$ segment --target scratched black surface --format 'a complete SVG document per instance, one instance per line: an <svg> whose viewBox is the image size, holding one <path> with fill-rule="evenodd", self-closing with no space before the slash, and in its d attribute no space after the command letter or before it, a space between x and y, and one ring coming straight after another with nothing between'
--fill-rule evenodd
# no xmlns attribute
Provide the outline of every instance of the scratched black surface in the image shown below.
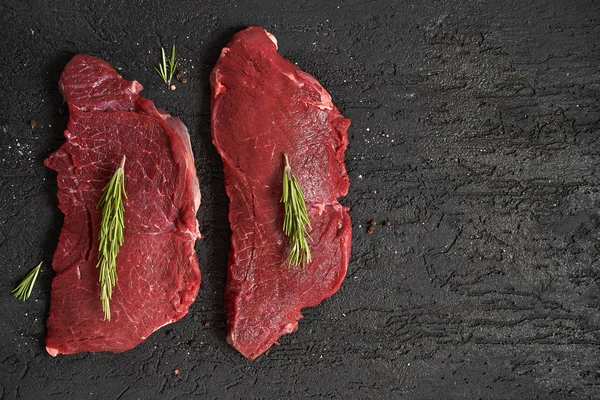
<svg viewBox="0 0 600 400"><path fill-rule="evenodd" d="M600 397L600 47L600 3L591 1L465 1L461 2L349 1L187 1L75 2L0 1L1 40L0 193L0 305L0 397L4 399L227 399L305 398L512 399L589 399ZM184 319L160 330L134 350L121 354L85 354L52 358L43 349L52 270L49 266L63 219L57 207L55 175L41 161L60 146L67 118L56 113L62 102L56 84L64 64L78 51L104 57L128 79L138 79L145 87L143 94L167 111L182 118L190 130L203 199L199 215L205 238L197 244L203 279L200 295ZM346 161L352 185L343 203L350 206L354 232L353 251L346 280L338 294L306 312L298 331L253 363L246 360L226 345L222 295L229 239L221 163L209 140L209 73L220 51L236 30L256 23L278 36L281 53L321 80L344 115L352 120ZM152 69L160 46L175 43L189 82L169 92ZM12 299L10 290L41 259L46 263L28 304ZM390 220L393 224L366 234L365 219Z"/></svg>

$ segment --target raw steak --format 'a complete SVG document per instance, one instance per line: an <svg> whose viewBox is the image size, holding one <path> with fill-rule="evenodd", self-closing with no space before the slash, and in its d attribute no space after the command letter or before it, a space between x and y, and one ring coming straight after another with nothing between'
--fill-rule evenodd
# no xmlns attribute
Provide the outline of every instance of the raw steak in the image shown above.
<svg viewBox="0 0 600 400"><path fill-rule="evenodd" d="M51 355L101 351L120 352L133 348L156 330L183 317L196 297L200 283L199 267L194 248L195 241L200 237L196 215L200 202L200 194L188 132L180 120L156 109L151 101L138 95L143 88L137 81L125 81L106 61L87 55L77 55L65 67L59 86L69 106L70 117L65 136L67 141L45 161L46 166L57 171L59 207L64 214L64 223L53 261L56 275L52 283L50 314L47 323L46 349ZM101 220L101 210L95 209L102 189L117 168L122 155L126 155L125 184L128 197L125 204L125 241L117 257L118 280L110 303L112 319L105 321L101 305L98 278L100 273L96 267L98 251L97 236Z"/></svg>
<svg viewBox="0 0 600 400"><path fill-rule="evenodd" d="M296 329L304 307L315 306L338 290L346 273L351 248L351 226L347 208L338 203L337 198L347 193L349 181L344 164L344 153L348 143L347 132L350 121L342 116L332 103L330 96L315 78L304 72L278 54L275 37L260 27L251 27L238 33L224 49L211 75L212 93L212 131L213 141L224 163L226 189L230 200L229 218L232 234L225 299L225 305L228 322L228 342L247 358L254 359L277 343L279 337ZM283 266L288 253L288 240L282 230L284 211L281 202L284 153L289 155L291 167L305 194L312 228L310 247L313 261L305 268Z"/></svg>

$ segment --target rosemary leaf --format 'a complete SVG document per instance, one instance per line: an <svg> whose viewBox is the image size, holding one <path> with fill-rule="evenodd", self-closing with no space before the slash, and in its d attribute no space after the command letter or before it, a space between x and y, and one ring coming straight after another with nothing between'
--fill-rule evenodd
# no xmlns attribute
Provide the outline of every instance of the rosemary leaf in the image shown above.
<svg viewBox="0 0 600 400"><path fill-rule="evenodd" d="M311 239L306 229L311 227L306 208L305 199L300 186L297 180L292 173L287 154L284 154L285 164L283 175L283 189L281 201L284 205L284 209L285 213L284 217L283 230L288 237L290 252L284 264L289 267L294 266L300 266L304 267L311 262L311 255L307 237Z"/></svg>
<svg viewBox="0 0 600 400"><path fill-rule="evenodd" d="M19 284L11 293L18 299L24 301L28 300L31 294L42 264L44 262L40 262L37 266L33 268Z"/></svg>
<svg viewBox="0 0 600 400"><path fill-rule="evenodd" d="M169 62L169 73L168 84L170 85L172 79L178 64L178 62L175 58L175 46L173 43L171 51L171 56Z"/></svg>
<svg viewBox="0 0 600 400"><path fill-rule="evenodd" d="M161 47L161 63L154 67L154 69L165 83L169 86L171 85L171 81L178 65L178 60L175 59L175 45L173 45L171 50L171 54L169 59L167 59L164 47Z"/></svg>
<svg viewBox="0 0 600 400"><path fill-rule="evenodd" d="M112 297L112 290L115 285L117 280L116 265L116 260L120 246L123 244L124 238L123 232L124 226L124 208L123 197L127 198L124 183L124 174L125 156L123 156L120 165L117 169L108 183L103 189L103 194L98 203L97 208L102 207L102 220L99 235L99 248L98 261L96 267L100 269L99 275L100 289L100 297L105 320L111 320L110 305L109 301Z"/></svg>

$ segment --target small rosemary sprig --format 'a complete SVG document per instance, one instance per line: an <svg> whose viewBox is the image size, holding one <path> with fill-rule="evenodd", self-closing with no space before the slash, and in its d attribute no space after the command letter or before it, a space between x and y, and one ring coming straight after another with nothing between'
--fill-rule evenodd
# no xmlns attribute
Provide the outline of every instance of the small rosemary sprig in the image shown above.
<svg viewBox="0 0 600 400"><path fill-rule="evenodd" d="M175 45L173 45L171 51L171 57L167 60L164 48L161 46L162 56L162 62L154 67L155 70L163 80L167 86L171 86L171 81L172 79L178 64L178 60L175 59Z"/></svg>
<svg viewBox="0 0 600 400"><path fill-rule="evenodd" d="M100 297L105 320L110 320L111 316L110 309L110 302L112 295L112 290L116 283L117 277L116 264L116 260L119 249L124 240L123 232L124 226L124 210L123 197L127 198L124 183L124 174L125 156L123 156L120 165L108 183L103 189L103 194L98 203L97 208L102 207L102 220L99 235L99 240L98 261L96 267L100 269L99 279L100 285Z"/></svg>
<svg viewBox="0 0 600 400"><path fill-rule="evenodd" d="M283 176L283 191L281 201L284 205L285 214L284 218L283 229L284 233L288 236L290 251L285 263L288 267L295 266L300 266L304 267L311 262L311 254L307 239L311 239L306 229L311 227L306 208L305 198L298 182L292 173L287 154L284 153L285 164Z"/></svg>
<svg viewBox="0 0 600 400"><path fill-rule="evenodd" d="M32 290L40 270L41 266L43 262L40 262L37 266L33 268L19 284L11 293L18 299L24 301L28 300L32 292Z"/></svg>

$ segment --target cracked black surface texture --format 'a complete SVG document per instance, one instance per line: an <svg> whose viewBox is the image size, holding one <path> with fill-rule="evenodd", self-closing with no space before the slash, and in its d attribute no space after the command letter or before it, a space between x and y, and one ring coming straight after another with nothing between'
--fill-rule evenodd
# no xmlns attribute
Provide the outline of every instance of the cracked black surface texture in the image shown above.
<svg viewBox="0 0 600 400"><path fill-rule="evenodd" d="M0 399L51 399L321 398L494 399L595 399L600 397L600 84L600 4L592 1L450 1L414 3L401 1L185 1L169 4L152 0L142 2L0 1L2 93L0 104L0 263L5 274L0 283L3 317L0 326ZM170 113L181 117L190 131L202 195L199 218L204 239L196 244L203 280L199 295L185 319L159 330L134 350L120 354L84 354L52 358L44 352L45 320L48 311L52 256L63 219L56 202L56 176L41 161L61 145L68 116L57 113L63 102L56 86L63 66L78 51L98 56L110 62L126 79L136 79L146 87L142 94ZM346 162L352 186L342 203L351 207L354 237L349 273L340 291L317 307L306 309L298 331L254 362L247 361L226 344L223 299L229 236L222 166L210 139L208 77L221 49L235 32L249 25L262 25L278 38L281 53L320 81L344 116L352 119ZM160 45L168 47L175 42L188 83L170 92L151 68L158 60ZM46 261L29 303L16 302L9 292L40 259ZM367 218L392 221L390 228L378 224L369 236Z"/></svg>

